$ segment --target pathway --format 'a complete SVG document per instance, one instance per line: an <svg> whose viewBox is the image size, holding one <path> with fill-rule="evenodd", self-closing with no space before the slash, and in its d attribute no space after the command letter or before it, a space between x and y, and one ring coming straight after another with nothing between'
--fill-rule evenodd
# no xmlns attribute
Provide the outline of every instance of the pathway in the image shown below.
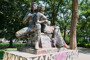
<svg viewBox="0 0 90 60"><path fill-rule="evenodd" d="M78 60L90 60L90 48L86 48L78 47L79 55L79 56Z"/></svg>

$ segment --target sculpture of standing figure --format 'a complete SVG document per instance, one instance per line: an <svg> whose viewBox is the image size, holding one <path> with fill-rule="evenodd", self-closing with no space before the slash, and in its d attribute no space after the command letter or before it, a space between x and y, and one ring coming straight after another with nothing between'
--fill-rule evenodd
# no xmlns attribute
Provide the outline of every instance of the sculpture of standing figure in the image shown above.
<svg viewBox="0 0 90 60"><path fill-rule="evenodd" d="M35 15L37 12L37 5L38 7L37 3L33 2L32 5L32 9L31 10L32 12L28 14L24 17L23 22L25 25L29 20L29 26L22 29L17 32L16 31L16 36L20 38L23 38L21 37L28 33L31 32L33 32L35 29L34 30L35 26L35 22L36 18L35 20ZM22 30L22 31L21 32L21 30Z"/></svg>
<svg viewBox="0 0 90 60"><path fill-rule="evenodd" d="M36 25L37 18L36 20L37 7L38 6L37 3L33 2L32 5L31 13L27 14L24 18L23 21L24 25L25 23L29 22L29 26L22 29L16 32L16 37L23 38L28 38L27 46L28 45L35 44L36 38L37 40L36 34L37 36L37 31L35 30L39 27L34 26ZM39 28L39 30L40 30L40 29ZM27 37L27 35L28 35L28 36ZM32 43L32 41L33 41L33 42Z"/></svg>

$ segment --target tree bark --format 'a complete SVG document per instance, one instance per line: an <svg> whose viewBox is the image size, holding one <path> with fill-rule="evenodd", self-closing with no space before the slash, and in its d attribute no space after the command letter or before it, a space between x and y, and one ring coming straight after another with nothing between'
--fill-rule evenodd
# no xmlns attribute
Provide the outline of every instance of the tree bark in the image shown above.
<svg viewBox="0 0 90 60"><path fill-rule="evenodd" d="M65 22L64 33L64 41L66 37L66 31L67 25L66 27L67 20L66 22L67 18L68 17L64 18Z"/></svg>
<svg viewBox="0 0 90 60"><path fill-rule="evenodd" d="M51 21L52 25L56 25L57 15L59 8L59 7L63 0L60 0L57 6L55 6L55 0L54 3L53 3L51 8L52 10L52 23Z"/></svg>
<svg viewBox="0 0 90 60"><path fill-rule="evenodd" d="M10 37L9 48L12 48L13 46L12 37L11 39Z"/></svg>
<svg viewBox="0 0 90 60"><path fill-rule="evenodd" d="M64 41L66 37L66 27L65 25L64 32Z"/></svg>
<svg viewBox="0 0 90 60"><path fill-rule="evenodd" d="M56 15L53 11L52 14L52 25L56 25Z"/></svg>
<svg viewBox="0 0 90 60"><path fill-rule="evenodd" d="M73 49L77 49L77 45L76 36L76 26L78 18L78 0L72 0L72 19L71 24L70 37L70 48Z"/></svg>

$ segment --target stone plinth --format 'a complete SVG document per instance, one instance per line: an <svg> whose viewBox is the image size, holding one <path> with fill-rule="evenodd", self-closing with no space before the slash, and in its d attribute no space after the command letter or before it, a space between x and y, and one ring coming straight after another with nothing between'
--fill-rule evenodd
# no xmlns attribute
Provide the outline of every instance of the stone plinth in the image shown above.
<svg viewBox="0 0 90 60"><path fill-rule="evenodd" d="M18 50L19 51L25 52L33 54L42 54L51 53L58 52L58 49L56 48L48 48L38 49L34 49L26 47L19 47Z"/></svg>
<svg viewBox="0 0 90 60"><path fill-rule="evenodd" d="M37 55L39 54L35 55L37 54L32 54L24 52L16 51L5 51L3 60L59 60L57 59L62 60L78 60L78 51L76 50L67 50L65 51L57 52L53 53L41 54Z"/></svg>

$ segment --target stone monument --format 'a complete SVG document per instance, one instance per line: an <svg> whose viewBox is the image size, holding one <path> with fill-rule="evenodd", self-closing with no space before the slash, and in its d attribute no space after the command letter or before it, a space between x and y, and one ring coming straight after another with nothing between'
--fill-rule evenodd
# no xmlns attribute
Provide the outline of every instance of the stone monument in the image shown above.
<svg viewBox="0 0 90 60"><path fill-rule="evenodd" d="M24 47L20 47L16 49L19 51L5 51L4 58L4 60L67 60L65 59L69 60L72 59L77 58L78 54L78 51L76 50L71 50L66 48L70 48L68 46L63 39L61 34L60 29L58 26L50 26L50 22L44 14L45 6L44 4L39 4L39 5L35 2L33 2L31 8L31 12L30 12L27 14L25 16L23 20L24 25L25 24L28 22L29 22L29 26L27 27L25 27L20 30L16 32L16 37L24 39L28 40L27 41L26 45Z"/></svg>

